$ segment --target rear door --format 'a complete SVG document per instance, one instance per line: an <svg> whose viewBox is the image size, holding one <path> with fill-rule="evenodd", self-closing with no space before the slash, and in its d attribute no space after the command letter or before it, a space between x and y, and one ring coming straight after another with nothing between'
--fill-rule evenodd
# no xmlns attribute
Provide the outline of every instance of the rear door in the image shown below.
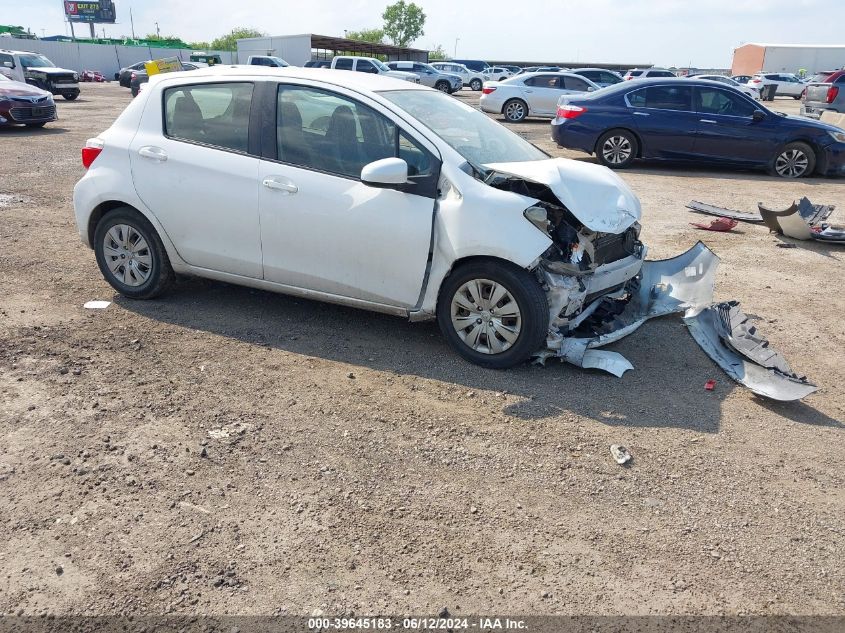
<svg viewBox="0 0 845 633"><path fill-rule="evenodd" d="M644 158L687 159L694 157L694 139L699 126L698 115L694 111L692 105L692 86L674 84L648 86L627 93L626 99L631 109L633 119L642 141L643 146L641 150Z"/></svg>
<svg viewBox="0 0 845 633"><path fill-rule="evenodd" d="M525 80L523 88L521 90L529 106L529 110L533 115L553 116L556 112L558 98L562 95L562 89L560 83L560 77L556 75L539 75Z"/></svg>
<svg viewBox="0 0 845 633"><path fill-rule="evenodd" d="M259 162L257 146L249 140L250 111L255 87L252 82L221 82L174 86L153 94L146 105L141 124L130 145L130 161L135 189L139 197L160 222L180 255L188 264L202 268L255 278L262 277L261 249L258 210Z"/></svg>
<svg viewBox="0 0 845 633"><path fill-rule="evenodd" d="M698 132L696 136L694 150L699 157L722 162L760 164L767 162L774 152L779 142L777 121L769 117L761 121L754 121L753 114L758 108L754 102L733 90L714 87L694 87L694 101L699 120Z"/></svg>

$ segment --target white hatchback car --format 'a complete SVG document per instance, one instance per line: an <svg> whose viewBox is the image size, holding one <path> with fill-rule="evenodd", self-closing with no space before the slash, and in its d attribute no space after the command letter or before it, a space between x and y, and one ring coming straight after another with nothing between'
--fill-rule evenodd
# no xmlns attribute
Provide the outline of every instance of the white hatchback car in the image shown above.
<svg viewBox="0 0 845 633"><path fill-rule="evenodd" d="M568 72L539 72L535 73L524 73L500 82L485 82L479 104L482 111L490 113L501 113L508 122L519 122L528 117L554 118L557 112L558 100L565 95L578 95L599 90L599 86L583 76Z"/></svg>
<svg viewBox="0 0 845 633"><path fill-rule="evenodd" d="M433 89L382 76L320 69L217 66L192 72L157 75L107 130L87 142L81 154L87 172L74 188L75 217L82 240L93 249L104 278L122 295L140 300L158 296L170 287L177 272L423 320L436 318L450 345L468 360L489 367L509 367L551 347L560 350L562 336L592 314L604 296L619 292L640 273L645 253L639 237L640 202L625 183L608 168L551 157L473 108Z"/></svg>

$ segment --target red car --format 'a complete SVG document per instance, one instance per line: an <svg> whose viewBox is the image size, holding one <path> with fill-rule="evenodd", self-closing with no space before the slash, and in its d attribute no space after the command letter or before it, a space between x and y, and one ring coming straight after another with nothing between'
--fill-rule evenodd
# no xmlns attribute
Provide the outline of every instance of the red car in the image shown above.
<svg viewBox="0 0 845 633"><path fill-rule="evenodd" d="M29 127L42 127L47 123L57 119L56 107L51 93L25 83L12 81L0 73L0 127L7 125L23 124Z"/></svg>
<svg viewBox="0 0 845 633"><path fill-rule="evenodd" d="M80 76L81 81L86 82L105 82L106 80L104 76L100 71L90 70L84 70Z"/></svg>

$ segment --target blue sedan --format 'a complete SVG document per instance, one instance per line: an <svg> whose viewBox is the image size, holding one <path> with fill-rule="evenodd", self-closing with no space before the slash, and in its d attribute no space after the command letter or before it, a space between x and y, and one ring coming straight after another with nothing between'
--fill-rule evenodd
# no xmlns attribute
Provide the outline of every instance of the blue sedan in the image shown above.
<svg viewBox="0 0 845 633"><path fill-rule="evenodd" d="M562 97L558 104L557 116L552 123L552 138L561 147L580 150L596 155L600 163L614 169L628 168L636 158L663 160L701 162L742 167L761 167L780 177L795 178L812 175L845 175L845 130L809 119L775 113L737 90L713 81L682 79L649 79L619 84L585 95Z"/></svg>

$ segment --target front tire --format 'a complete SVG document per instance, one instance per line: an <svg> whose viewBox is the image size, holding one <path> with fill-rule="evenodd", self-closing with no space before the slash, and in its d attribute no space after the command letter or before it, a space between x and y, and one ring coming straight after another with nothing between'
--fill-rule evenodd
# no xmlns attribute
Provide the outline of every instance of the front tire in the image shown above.
<svg viewBox="0 0 845 633"><path fill-rule="evenodd" d="M507 262L483 261L469 263L454 270L441 286L437 309L438 324L451 348L466 360L483 367L497 369L509 368L524 362L544 347L549 325L549 310L546 295L536 278L527 271Z"/></svg>
<svg viewBox="0 0 845 633"><path fill-rule="evenodd" d="M630 131L618 129L608 131L600 137L596 145L596 155L599 162L603 165L612 169L624 169L630 167L636 158L639 149L636 137Z"/></svg>
<svg viewBox="0 0 845 633"><path fill-rule="evenodd" d="M62 95L65 100L71 101L75 100L79 96L80 92L71 92L67 93L63 93Z"/></svg>
<svg viewBox="0 0 845 633"><path fill-rule="evenodd" d="M436 82L434 88L442 92L450 93L451 89L450 85L447 81L441 80Z"/></svg>
<svg viewBox="0 0 845 633"><path fill-rule="evenodd" d="M800 178L812 174L815 169L816 163L816 157L812 148L804 142L794 142L786 145L777 153L772 162L769 170L772 175L778 176L784 178Z"/></svg>
<svg viewBox="0 0 845 633"><path fill-rule="evenodd" d="M105 215L97 225L94 238L95 255L99 267L107 282L121 294L131 299L151 299L164 293L173 283L175 276L163 245L155 229L147 219L130 207L121 207Z"/></svg>
<svg viewBox="0 0 845 633"><path fill-rule="evenodd" d="M483 82L479 79L475 78L477 79L473 79L470 83L470 86L473 91L481 91L483 86Z"/></svg>
<svg viewBox="0 0 845 633"><path fill-rule="evenodd" d="M25 124L27 126L25 127L34 128L43 128L46 124L48 122L37 122L35 123L29 123Z"/></svg>
<svg viewBox="0 0 845 633"><path fill-rule="evenodd" d="M502 109L502 113L508 122L517 123L523 121L528 115L528 105L520 99L511 99L505 103Z"/></svg>

